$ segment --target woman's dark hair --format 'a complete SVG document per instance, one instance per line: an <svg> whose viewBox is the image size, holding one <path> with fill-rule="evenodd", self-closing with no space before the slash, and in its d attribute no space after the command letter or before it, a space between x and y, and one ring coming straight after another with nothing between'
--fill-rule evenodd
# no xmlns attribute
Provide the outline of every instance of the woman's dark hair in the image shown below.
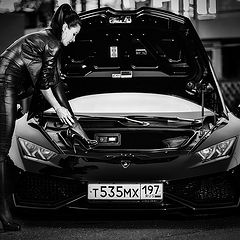
<svg viewBox="0 0 240 240"><path fill-rule="evenodd" d="M66 23L70 29L70 27L74 27L78 25L81 25L81 21L77 13L73 10L69 4L62 4L56 11L53 16L50 25L51 29L55 36L59 39L61 39L62 27L64 23Z"/></svg>

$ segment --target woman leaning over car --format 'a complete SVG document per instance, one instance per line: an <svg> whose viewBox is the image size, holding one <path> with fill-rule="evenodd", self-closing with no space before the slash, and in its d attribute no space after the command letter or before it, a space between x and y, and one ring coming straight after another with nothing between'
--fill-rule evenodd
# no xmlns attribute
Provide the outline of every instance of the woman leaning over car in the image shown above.
<svg viewBox="0 0 240 240"><path fill-rule="evenodd" d="M13 222L12 216L8 204L8 198L11 193L9 190L9 186L11 180L7 178L6 165L17 114L17 102L20 96L28 95L28 89L32 87L40 89L42 94L55 110L61 122L69 125L70 132L71 136L77 136L84 146L89 149L98 143L94 140L90 140L85 133L76 119L63 91L62 85L56 76L57 60L61 46L65 46L74 41L81 28L81 24L80 19L76 12L67 4L63 4L57 10L53 16L50 27L38 32L23 36L7 48L0 56L0 218L4 231L15 231L20 230L20 225Z"/></svg>

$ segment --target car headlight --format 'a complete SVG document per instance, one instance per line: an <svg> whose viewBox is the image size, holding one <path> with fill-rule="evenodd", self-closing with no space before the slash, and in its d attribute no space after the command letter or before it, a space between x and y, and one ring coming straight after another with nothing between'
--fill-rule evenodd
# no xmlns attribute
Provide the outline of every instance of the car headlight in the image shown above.
<svg viewBox="0 0 240 240"><path fill-rule="evenodd" d="M24 139L20 138L19 137L19 142L22 148L23 152L25 158L34 158L40 160L49 161L52 157L56 155L56 153L48 149L38 145L34 143Z"/></svg>
<svg viewBox="0 0 240 240"><path fill-rule="evenodd" d="M235 137L234 137L221 142L217 144L213 145L198 152L196 153L200 155L204 162L207 161L223 157L225 157L229 156L230 152L232 149L234 143L236 139Z"/></svg>

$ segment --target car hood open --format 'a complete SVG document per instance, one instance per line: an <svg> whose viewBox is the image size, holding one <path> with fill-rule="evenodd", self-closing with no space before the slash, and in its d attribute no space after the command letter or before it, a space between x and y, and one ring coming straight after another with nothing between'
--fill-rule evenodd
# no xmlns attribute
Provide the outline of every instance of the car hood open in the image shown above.
<svg viewBox="0 0 240 240"><path fill-rule="evenodd" d="M227 112L219 86L212 67L206 52L191 22L188 18L181 16L162 10L145 7L132 11L119 11L108 8L103 8L84 12L79 15L82 21L82 27L80 33L76 36L76 41L64 49L61 59L61 72L70 93L68 97L72 99L82 96L96 94L130 92L169 95L177 96L195 103L200 106L204 103L204 107L221 116L226 116Z"/></svg>

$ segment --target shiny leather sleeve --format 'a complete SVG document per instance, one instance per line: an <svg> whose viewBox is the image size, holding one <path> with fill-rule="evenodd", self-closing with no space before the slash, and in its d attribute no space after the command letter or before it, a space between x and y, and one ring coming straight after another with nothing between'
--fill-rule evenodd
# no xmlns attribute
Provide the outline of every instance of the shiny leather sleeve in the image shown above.
<svg viewBox="0 0 240 240"><path fill-rule="evenodd" d="M32 37L27 37L29 38L25 38L21 45L21 58L23 61L31 77L33 84L36 85L37 81L38 81L42 65L41 54L42 56L41 51L43 48L44 47L39 44L41 43L40 39Z"/></svg>
<svg viewBox="0 0 240 240"><path fill-rule="evenodd" d="M21 55L22 53L22 58L29 72L32 79L34 86L37 82L37 84L40 89L47 89L53 85L54 85L54 76L58 54L60 47L60 43L47 34L41 34L37 35L33 35L26 38L22 44Z"/></svg>
<svg viewBox="0 0 240 240"><path fill-rule="evenodd" d="M54 85L55 74L57 66L57 61L59 50L55 43L50 41L45 47L44 54L43 52L42 67L42 73L40 81L40 89L46 89Z"/></svg>

